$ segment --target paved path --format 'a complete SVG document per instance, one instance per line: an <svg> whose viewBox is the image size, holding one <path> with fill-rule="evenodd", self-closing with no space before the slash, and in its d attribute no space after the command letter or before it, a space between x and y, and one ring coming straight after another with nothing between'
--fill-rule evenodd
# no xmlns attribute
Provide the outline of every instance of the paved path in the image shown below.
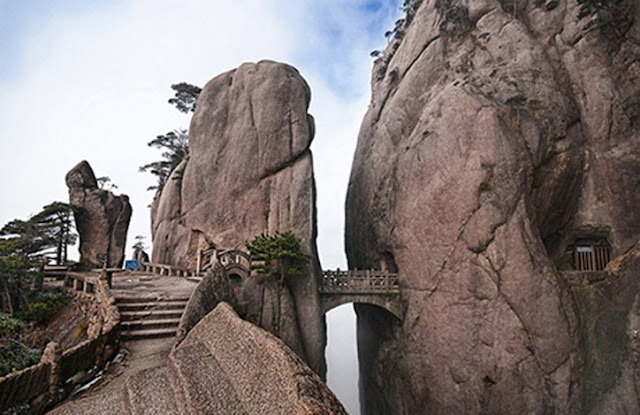
<svg viewBox="0 0 640 415"><path fill-rule="evenodd" d="M149 275L137 273L114 274L112 292L115 297L137 296L144 297L146 296L166 299L173 298L188 297L196 286L196 284L181 277L173 277L153 275Z"/></svg>
<svg viewBox="0 0 640 415"><path fill-rule="evenodd" d="M123 401L125 380L138 372L145 369L164 366L174 341L173 337L168 338L150 339L123 342L120 348L125 357L121 362L111 364L100 381L86 391L66 400L48 413L55 415L79 414L111 414L115 415L124 414ZM116 297L127 296L151 297L165 299L177 298L190 295L196 285L184 278L137 274L121 274L114 277L112 292Z"/></svg>

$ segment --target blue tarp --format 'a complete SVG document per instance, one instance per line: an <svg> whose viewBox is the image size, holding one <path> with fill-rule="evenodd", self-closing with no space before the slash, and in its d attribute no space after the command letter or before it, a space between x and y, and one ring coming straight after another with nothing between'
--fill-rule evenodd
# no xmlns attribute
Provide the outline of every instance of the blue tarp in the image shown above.
<svg viewBox="0 0 640 415"><path fill-rule="evenodd" d="M125 269L130 270L138 270L139 268L139 264L138 260L127 260L125 263Z"/></svg>

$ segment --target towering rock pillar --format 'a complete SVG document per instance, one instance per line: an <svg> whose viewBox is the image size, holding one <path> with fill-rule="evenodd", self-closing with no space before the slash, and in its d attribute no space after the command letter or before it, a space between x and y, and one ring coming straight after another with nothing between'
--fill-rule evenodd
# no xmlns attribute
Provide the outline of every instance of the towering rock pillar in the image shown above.
<svg viewBox="0 0 640 415"><path fill-rule="evenodd" d="M110 191L99 189L95 175L91 167L87 161L82 161L66 174L66 183L69 189L69 196L70 204L80 209L75 213L76 225L80 240L80 269L85 270L102 267L106 258L106 267L122 267L125 254L126 238L132 211L128 196L124 195L116 196Z"/></svg>
<svg viewBox="0 0 640 415"><path fill-rule="evenodd" d="M303 240L303 250L313 257L309 269L288 287L279 311L273 311L267 296L257 295L249 307L257 317L254 322L268 329L265 316L275 312L288 332L280 334L288 345L300 354L316 372L324 376L324 318L320 310L316 284L320 269L315 243L316 235L315 187L310 146L314 133L314 120L307 112L310 100L310 89L294 67L270 61L262 61L256 64L248 63L210 80L200 95L189 133L189 159L176 169L152 206L153 261L195 268L198 251L213 246L219 249L245 249L245 244L259 234L290 231Z"/></svg>
<svg viewBox="0 0 640 415"><path fill-rule="evenodd" d="M630 276L637 271L637 255L630 253L640 234L639 156L640 38L639 7L632 1L617 2L615 13L600 17L614 19L614 24L586 32L577 1L422 0L408 3L416 6L373 69L373 99L361 127L346 203L346 244L350 268L384 267L398 271L406 310L403 322L374 306L357 306L362 401L365 414L410 413L578 413L637 409L633 370L621 375L623 366L637 351L624 330L637 319L634 301L638 286ZM559 271L573 267L567 254L580 238L607 238L621 284L609 280L594 288L573 290L578 303L571 300L569 283ZM604 321L616 315L615 338L594 356L592 344L607 342ZM596 373L606 373L606 383L598 382ZM615 356L615 362L605 360L606 350ZM612 398L628 394L623 403Z"/></svg>

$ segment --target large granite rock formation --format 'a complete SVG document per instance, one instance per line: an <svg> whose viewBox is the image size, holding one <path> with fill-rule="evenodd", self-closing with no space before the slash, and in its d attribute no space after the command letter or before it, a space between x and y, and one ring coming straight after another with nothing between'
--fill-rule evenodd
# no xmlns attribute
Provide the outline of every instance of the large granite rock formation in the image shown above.
<svg viewBox="0 0 640 415"><path fill-rule="evenodd" d="M281 341L265 331L239 318L229 304L221 303L197 324L182 343L171 351L167 368L156 368L143 371L127 380L125 409L132 414L166 413L173 414L346 414L345 410L333 394L316 374L294 353Z"/></svg>
<svg viewBox="0 0 640 415"><path fill-rule="evenodd" d="M280 296L286 306L279 313L278 319L292 322L276 333L301 355L316 372L324 376L324 319L320 311L316 283L319 267L316 251L315 189L310 144L314 134L314 120L307 112L310 100L310 89L296 70L288 65L267 61L254 64L245 64L210 81L201 92L190 127L189 144L190 159L176 168L152 206L153 262L180 265L195 269L199 250L214 246L220 249L244 248L245 244L259 234L290 231L302 239L304 250L314 257L305 274L299 278L282 294L264 284L254 284L251 297L261 299L251 304L255 323L270 330L263 317L274 296Z"/></svg>
<svg viewBox="0 0 640 415"><path fill-rule="evenodd" d="M103 266L102 260L106 257L108 267L122 267L125 255L126 238L132 211L128 196L124 195L116 196L110 191L100 189L93 171L87 161L82 161L66 174L66 183L69 189L69 196L70 204L80 208L75 214L76 226L80 240L80 259L79 266L81 270L87 270Z"/></svg>
<svg viewBox="0 0 640 415"><path fill-rule="evenodd" d="M619 3L608 17L612 24L587 31L576 1L424 0L417 9L374 66L372 102L360 132L347 199L346 243L350 268L382 267L399 271L406 311L404 322L373 306L357 305L363 410L367 413L634 413L638 406L637 348L627 329L637 326L638 267L634 254L621 257L637 243L640 233L640 7L630 0ZM561 271L572 267L567 251L580 238L608 240L615 265L625 272L610 274L606 280L570 288ZM616 325L606 326L615 317Z"/></svg>

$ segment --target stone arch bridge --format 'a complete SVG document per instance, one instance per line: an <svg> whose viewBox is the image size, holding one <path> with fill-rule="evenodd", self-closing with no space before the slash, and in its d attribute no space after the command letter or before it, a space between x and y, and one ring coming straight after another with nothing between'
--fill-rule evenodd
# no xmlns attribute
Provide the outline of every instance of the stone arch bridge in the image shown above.
<svg viewBox="0 0 640 415"><path fill-rule="evenodd" d="M341 270L323 271L318 287L322 309L323 314L340 305L348 303L361 303L375 305L385 309L399 319L403 320L403 308L400 299L401 292L397 274L385 271L369 270Z"/></svg>
<svg viewBox="0 0 640 415"><path fill-rule="evenodd" d="M339 270L324 270L318 282L318 292L320 296L322 313L324 314L335 307L348 303L359 303L375 305L386 310L399 319L403 320L403 309L401 301L401 292L397 273L375 270ZM216 261L220 263L230 277L240 276L245 277L249 276L252 266L250 254L240 250L222 250L208 249L200 253L198 257L198 273L205 271Z"/></svg>

